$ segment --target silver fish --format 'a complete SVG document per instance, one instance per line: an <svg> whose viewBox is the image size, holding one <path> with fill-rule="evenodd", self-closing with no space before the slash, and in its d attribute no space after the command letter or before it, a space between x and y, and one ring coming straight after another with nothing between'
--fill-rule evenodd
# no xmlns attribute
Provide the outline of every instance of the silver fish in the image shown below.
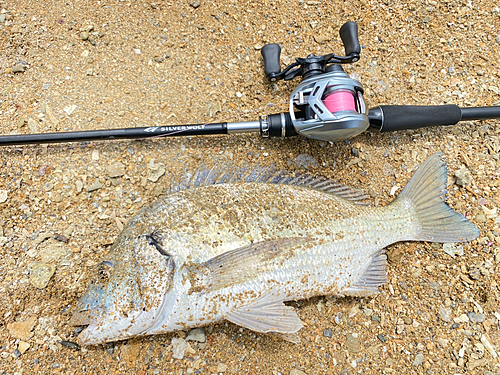
<svg viewBox="0 0 500 375"><path fill-rule="evenodd" d="M208 324L224 319L257 332L273 332L295 342L302 324L294 309L282 302L322 295L371 295L386 282L386 262L385 247L399 241L466 242L478 237L480 230L445 204L447 169L440 152L427 159L419 168L405 188L390 205L377 208L355 204L363 196L358 192L342 188L323 178L292 177L278 174L251 178L253 182L217 183L207 178L204 184L168 195L142 210L128 222L104 260L98 266L97 275L80 301L71 323L75 325L88 325L77 338L80 345L98 344L137 336L159 334Z"/></svg>

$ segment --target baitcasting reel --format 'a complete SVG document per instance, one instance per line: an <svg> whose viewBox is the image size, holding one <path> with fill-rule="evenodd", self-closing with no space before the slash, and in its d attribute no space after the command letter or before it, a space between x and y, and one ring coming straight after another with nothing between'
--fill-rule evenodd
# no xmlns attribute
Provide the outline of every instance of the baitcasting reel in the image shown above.
<svg viewBox="0 0 500 375"><path fill-rule="evenodd" d="M261 51L264 61L264 68L266 76L272 81L281 79L290 80L300 76L304 79L291 94L289 109L289 114L281 114L279 120L273 115L261 118L262 128L270 130L262 132L264 136L270 135L287 136L287 132L306 136L310 138L333 141L351 138L364 131L369 127L368 111L363 98L363 88L361 83L347 75L340 64L358 62L361 48L358 39L358 28L355 22L349 21L340 28L340 35L344 45L346 56L339 56L332 54L320 56L310 55L305 58L297 58L295 62L281 72L280 65L280 57L281 49L278 44L269 44L264 46Z"/></svg>
<svg viewBox="0 0 500 375"><path fill-rule="evenodd" d="M358 39L358 25L350 20L341 27L340 34L345 50L345 57L332 54L319 56L311 55L305 58L299 58L281 72L280 63L281 47L277 44L269 44L264 46L261 51L263 57L265 74L271 81L292 79L302 77L302 81L291 94L289 105L289 112L262 116L256 121L227 123L229 122L183 125L162 126L38 134L0 136L0 146L119 139L139 139L165 136L185 136L258 132L264 137L274 136L287 137L298 135L325 141L335 141L351 138L368 129L383 132L444 125L453 125L464 120L479 120L500 118L500 106L461 108L456 105L414 106L383 105L367 110L363 97L363 88L360 82L349 77L340 65L359 61L361 48Z"/></svg>

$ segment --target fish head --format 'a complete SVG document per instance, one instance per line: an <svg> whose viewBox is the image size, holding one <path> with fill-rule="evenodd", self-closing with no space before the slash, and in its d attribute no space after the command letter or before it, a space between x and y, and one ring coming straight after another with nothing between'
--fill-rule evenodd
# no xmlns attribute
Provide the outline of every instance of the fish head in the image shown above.
<svg viewBox="0 0 500 375"><path fill-rule="evenodd" d="M175 262L174 257L164 251L161 246L161 235L137 235L122 232L106 257L96 266L85 294L80 300L76 310L69 323L76 326L87 326L78 336L79 345L92 345L130 338L145 332L154 324L162 305L164 297L173 286L173 278L175 270Z"/></svg>

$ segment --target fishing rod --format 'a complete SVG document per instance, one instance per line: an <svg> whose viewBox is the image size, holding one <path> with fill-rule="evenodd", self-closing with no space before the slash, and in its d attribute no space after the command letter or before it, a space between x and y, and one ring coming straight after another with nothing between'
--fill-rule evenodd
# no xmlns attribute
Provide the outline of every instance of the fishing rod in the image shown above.
<svg viewBox="0 0 500 375"><path fill-rule="evenodd" d="M288 137L300 135L319 140L328 141L344 140L355 136L369 129L382 132L403 130L445 125L454 125L461 121L495 119L500 117L500 106L461 108L455 105L420 106L406 105L382 105L368 109L363 98L364 90L360 82L348 76L340 65L359 62L361 49L358 38L358 24L350 20L342 26L339 33L345 49L345 56L330 54L319 56L311 54L305 58L296 58L296 61L281 71L280 61L281 47L275 43L265 45L261 50L263 58L265 75L272 81L289 80L302 76L302 80L289 97L289 112L260 116L258 121L231 122L145 127L20 135L8 135L0 136L0 146L127 139L141 139L155 137L209 135L258 132L263 137Z"/></svg>

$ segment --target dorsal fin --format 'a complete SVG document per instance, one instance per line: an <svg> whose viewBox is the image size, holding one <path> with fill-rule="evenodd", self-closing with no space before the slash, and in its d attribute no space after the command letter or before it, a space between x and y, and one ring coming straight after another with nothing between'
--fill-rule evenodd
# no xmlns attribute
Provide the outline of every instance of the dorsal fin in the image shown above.
<svg viewBox="0 0 500 375"><path fill-rule="evenodd" d="M220 184L242 182L253 182L290 185L310 188L329 193L341 198L351 201L356 204L362 205L366 205L369 196L362 191L348 186L343 185L333 180L304 173L298 173L285 170L279 170L273 166L267 167L255 166L257 167L239 167L222 163L209 168L203 164L194 172L185 171L182 176L171 179L170 185L167 190L167 194L173 193L182 190L186 190L190 188Z"/></svg>

